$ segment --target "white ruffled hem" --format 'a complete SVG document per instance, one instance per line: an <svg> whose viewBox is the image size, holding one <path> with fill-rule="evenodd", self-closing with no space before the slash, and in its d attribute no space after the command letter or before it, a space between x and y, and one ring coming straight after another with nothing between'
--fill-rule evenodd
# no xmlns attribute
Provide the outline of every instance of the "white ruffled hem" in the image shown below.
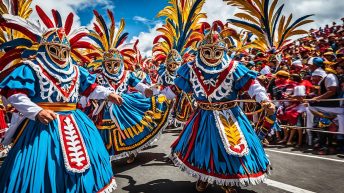
<svg viewBox="0 0 344 193"><path fill-rule="evenodd" d="M267 168L267 172L262 175L258 177L254 177L235 179L224 179L217 177L208 175L195 171L184 164L175 154L171 154L169 157L177 167L178 167L189 175L196 178L201 181L211 183L209 184L214 184L222 186L243 186L256 185L262 183L266 180L268 175L270 175L270 163Z"/></svg>
<svg viewBox="0 0 344 193"><path fill-rule="evenodd" d="M112 178L109 184L99 191L97 192L100 193L111 193L115 190L117 189L117 185L115 179L116 178Z"/></svg>

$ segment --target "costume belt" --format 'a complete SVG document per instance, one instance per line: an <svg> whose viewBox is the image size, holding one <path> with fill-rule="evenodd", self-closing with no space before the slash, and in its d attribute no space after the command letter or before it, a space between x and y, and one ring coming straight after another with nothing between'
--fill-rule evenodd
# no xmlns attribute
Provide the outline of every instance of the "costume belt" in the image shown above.
<svg viewBox="0 0 344 193"><path fill-rule="evenodd" d="M53 103L45 102L41 102L36 104L46 110L49 110L57 112L71 111L76 110L77 104L75 103L67 103L57 102Z"/></svg>
<svg viewBox="0 0 344 193"><path fill-rule="evenodd" d="M237 102L217 102L213 103L201 101L197 101L197 104L200 109L207 110L224 110L233 108L237 106Z"/></svg>

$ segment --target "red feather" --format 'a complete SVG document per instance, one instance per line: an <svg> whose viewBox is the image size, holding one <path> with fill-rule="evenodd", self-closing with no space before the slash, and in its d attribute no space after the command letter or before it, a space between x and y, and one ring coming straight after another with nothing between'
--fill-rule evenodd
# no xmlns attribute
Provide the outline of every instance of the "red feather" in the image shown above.
<svg viewBox="0 0 344 193"><path fill-rule="evenodd" d="M104 34L102 32L99 26L95 23L94 24L94 29L98 34L100 37L103 37Z"/></svg>
<svg viewBox="0 0 344 193"><path fill-rule="evenodd" d="M200 31L203 35L206 29L207 30L211 28L210 24L206 22L202 22L202 24L200 30Z"/></svg>
<svg viewBox="0 0 344 193"><path fill-rule="evenodd" d="M155 50L154 48L154 52L160 51L161 52L165 53L165 51L164 50L160 48L156 48Z"/></svg>
<svg viewBox="0 0 344 193"><path fill-rule="evenodd" d="M127 35L126 37L125 37L118 43L117 47L123 44L124 42L128 37Z"/></svg>
<svg viewBox="0 0 344 193"><path fill-rule="evenodd" d="M184 48L188 48L190 46L195 42L201 41L201 38L193 38L191 39L190 39L184 47Z"/></svg>
<svg viewBox="0 0 344 193"><path fill-rule="evenodd" d="M9 28L12 29L16 30L22 33L27 36L30 40L34 42L38 42L38 40L39 40L37 35L33 33L26 28L20 25L13 23L4 23L4 26Z"/></svg>
<svg viewBox="0 0 344 193"><path fill-rule="evenodd" d="M131 60L135 60L135 59L132 55L120 52L122 53L121 54L123 57L127 57L131 59Z"/></svg>
<svg viewBox="0 0 344 193"><path fill-rule="evenodd" d="M36 10L40 18L46 26L46 27L50 28L54 28L54 26L51 20L50 19L41 8L37 5L36 6Z"/></svg>
<svg viewBox="0 0 344 193"><path fill-rule="evenodd" d="M101 15L96 11L98 10L93 10L94 13L96 17L99 17Z"/></svg>
<svg viewBox="0 0 344 193"><path fill-rule="evenodd" d="M158 35L158 36L154 38L153 43L154 44L159 43L157 42L161 39L164 39L168 44L170 48L172 47L171 43L168 38L164 35Z"/></svg>
<svg viewBox="0 0 344 193"><path fill-rule="evenodd" d="M19 59L21 57L21 53L25 50L24 48L20 48L18 49L14 49L7 52L0 58L0 71L1 71L11 62L16 59Z"/></svg>
<svg viewBox="0 0 344 193"><path fill-rule="evenodd" d="M13 5L11 5L13 13L15 14L13 15L18 15L18 6L19 8L18 4L18 0L12 0L11 3Z"/></svg>
<svg viewBox="0 0 344 193"><path fill-rule="evenodd" d="M85 55L89 58L94 58L101 57L101 54L94 52L92 53L87 54Z"/></svg>
<svg viewBox="0 0 344 193"><path fill-rule="evenodd" d="M91 61L87 58L83 56L79 53L74 50L71 50L72 53L82 60L83 63L90 63Z"/></svg>
<svg viewBox="0 0 344 193"><path fill-rule="evenodd" d="M67 36L69 33L70 33L73 22L74 15L75 14L71 13L67 16L67 18L65 22L65 32Z"/></svg>
<svg viewBox="0 0 344 193"><path fill-rule="evenodd" d="M185 6L185 0L181 0L181 5L183 10Z"/></svg>
<svg viewBox="0 0 344 193"><path fill-rule="evenodd" d="M122 49L121 52L126 53L127 52L131 52L129 53L134 52L136 52L132 49L128 48L126 49Z"/></svg>
<svg viewBox="0 0 344 193"><path fill-rule="evenodd" d="M133 47L136 52L137 50L137 46L139 42L139 40L138 38L135 42Z"/></svg>
<svg viewBox="0 0 344 193"><path fill-rule="evenodd" d="M93 49L91 50L95 49L93 45L91 43L83 41L79 41L75 43L70 47L73 49L78 48Z"/></svg>
<svg viewBox="0 0 344 193"><path fill-rule="evenodd" d="M70 45L72 46L82 38L88 35L88 33L84 32L82 32L76 35L72 38L70 40Z"/></svg>
<svg viewBox="0 0 344 193"><path fill-rule="evenodd" d="M59 21L57 20L59 20L57 16L57 11L54 9L52 9L52 14L54 19L55 25L56 26L58 26Z"/></svg>
<svg viewBox="0 0 344 193"><path fill-rule="evenodd" d="M166 56L164 55L158 54L160 55L158 55L153 59L156 61L162 61L166 59Z"/></svg>
<svg viewBox="0 0 344 193"><path fill-rule="evenodd" d="M115 25L115 22L113 13L108 9L107 12L112 24Z"/></svg>
<svg viewBox="0 0 344 193"><path fill-rule="evenodd" d="M217 29L219 26L222 31L224 28L224 24L219 20L217 20L213 22L213 30L217 31Z"/></svg>

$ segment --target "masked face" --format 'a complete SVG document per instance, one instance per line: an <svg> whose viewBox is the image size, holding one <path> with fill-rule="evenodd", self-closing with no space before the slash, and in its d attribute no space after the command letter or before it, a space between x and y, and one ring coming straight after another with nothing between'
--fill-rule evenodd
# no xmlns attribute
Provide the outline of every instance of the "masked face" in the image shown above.
<svg viewBox="0 0 344 193"><path fill-rule="evenodd" d="M104 62L104 63L106 71L110 73L111 74L117 74L119 72L121 65L121 61L119 60L107 60L105 61Z"/></svg>
<svg viewBox="0 0 344 193"><path fill-rule="evenodd" d="M209 66L213 67L218 66L221 62L225 52L224 53L224 48L219 47L215 46L202 46L200 49L200 57L203 63Z"/></svg>
<svg viewBox="0 0 344 193"><path fill-rule="evenodd" d="M179 53L175 50L171 50L167 57L166 64L167 70L172 73L176 71L178 69L182 62L182 59Z"/></svg>
<svg viewBox="0 0 344 193"><path fill-rule="evenodd" d="M168 64L167 65L167 70L171 72L175 72L178 68L178 67L181 65L175 62L173 62Z"/></svg>
<svg viewBox="0 0 344 193"><path fill-rule="evenodd" d="M48 44L47 46L46 44L46 49L49 56L53 61L61 67L63 68L64 67L68 64L68 62L70 54L70 49L69 47L57 44Z"/></svg>
<svg viewBox="0 0 344 193"><path fill-rule="evenodd" d="M63 29L55 29L52 31L50 31L45 34L44 37L42 44L45 46L45 50L51 60L55 63L62 68L66 67L68 65L70 56L70 47L69 42L66 37L65 33Z"/></svg>

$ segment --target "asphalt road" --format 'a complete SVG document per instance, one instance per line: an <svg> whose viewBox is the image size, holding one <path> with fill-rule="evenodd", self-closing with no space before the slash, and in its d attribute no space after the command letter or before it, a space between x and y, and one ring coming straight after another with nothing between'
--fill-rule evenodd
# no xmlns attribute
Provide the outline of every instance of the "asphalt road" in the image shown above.
<svg viewBox="0 0 344 193"><path fill-rule="evenodd" d="M268 148L266 150L272 164L273 168L272 174L267 182L256 186L244 187L238 189L238 193L282 193L286 192L305 193L317 192L322 193L344 193L344 160L335 156L316 156L306 152L295 151L291 148ZM112 163L118 186L117 193L196 193L194 188L195 184L195 179L180 171L178 168L167 162L167 157L170 151L170 145L177 137L180 131L175 129L167 131L154 146L139 154L136 160L133 164L126 164L124 160L117 161ZM206 193L220 193L224 192L218 187L214 186L209 186Z"/></svg>
<svg viewBox="0 0 344 193"><path fill-rule="evenodd" d="M266 148L266 151L269 156L273 168L272 173L268 180L264 183L256 186L243 187L237 190L240 193L284 193L288 192L299 193L344 193L344 160L335 156L320 156L314 155L306 151L302 152L291 148L281 148L276 147L272 148ZM179 135L180 130L175 129L171 130L167 130L155 144L155 145L144 151L139 154L134 163L127 165L126 160L122 160L111 163L115 174L118 187L115 193L196 193L195 186L195 179L189 176L167 161L167 157L170 151L170 146ZM209 186L206 193L222 193L223 191L218 186Z"/></svg>

